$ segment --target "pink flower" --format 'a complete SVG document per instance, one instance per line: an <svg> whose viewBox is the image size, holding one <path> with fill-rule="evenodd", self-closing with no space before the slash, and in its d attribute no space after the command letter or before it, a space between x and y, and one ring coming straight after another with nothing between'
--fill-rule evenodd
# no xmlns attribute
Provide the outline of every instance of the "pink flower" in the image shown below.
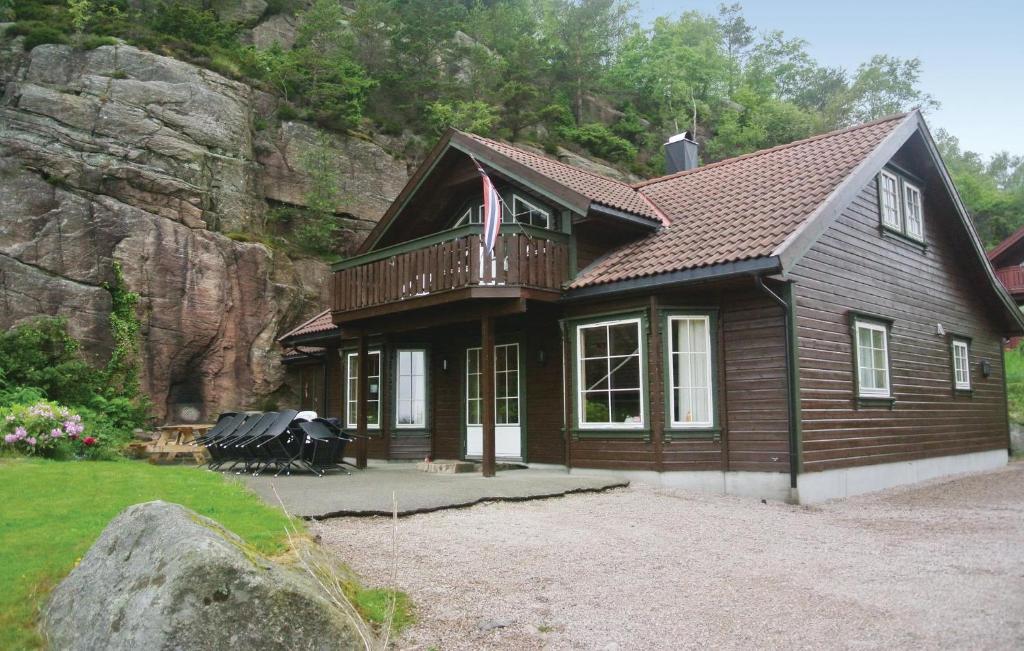
<svg viewBox="0 0 1024 651"><path fill-rule="evenodd" d="M65 433L59 428L53 428L55 429L51 430L50 434L52 438L60 438Z"/></svg>
<svg viewBox="0 0 1024 651"><path fill-rule="evenodd" d="M18 437L14 434L9 434L5 435L4 440L7 444L12 444L18 441Z"/></svg>
<svg viewBox="0 0 1024 651"><path fill-rule="evenodd" d="M22 426L20 426L15 429L14 434L17 440L24 439L27 435L27 430Z"/></svg>
<svg viewBox="0 0 1024 651"><path fill-rule="evenodd" d="M37 441L36 442L36 438L32 437L30 437L26 439L27 443L31 446L35 446Z"/></svg>
<svg viewBox="0 0 1024 651"><path fill-rule="evenodd" d="M98 440L94 437L88 436L90 437L85 437L83 440L83 444L86 446L90 446L94 445L97 441Z"/></svg>

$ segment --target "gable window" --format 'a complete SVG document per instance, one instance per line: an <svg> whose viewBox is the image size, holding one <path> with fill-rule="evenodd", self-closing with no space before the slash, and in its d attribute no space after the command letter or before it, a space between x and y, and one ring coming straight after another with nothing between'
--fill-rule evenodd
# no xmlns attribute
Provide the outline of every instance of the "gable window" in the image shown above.
<svg viewBox="0 0 1024 651"><path fill-rule="evenodd" d="M380 364L381 355L380 351L369 351L367 357L368 372L367 415L367 427L371 429L379 429L380 425ZM358 358L358 353L348 353L346 357L347 370L346 417L346 425L350 428L357 428L358 390L359 379Z"/></svg>
<svg viewBox="0 0 1024 651"><path fill-rule="evenodd" d="M643 391L642 379L644 371L640 318L577 326L578 393L577 397L578 421L583 428L605 428L640 429L644 426Z"/></svg>
<svg viewBox="0 0 1024 651"><path fill-rule="evenodd" d="M905 231L908 236L918 240L923 240L922 215L922 199L920 190L915 186L905 181L903 185L904 199L904 207Z"/></svg>
<svg viewBox="0 0 1024 651"><path fill-rule="evenodd" d="M883 228L919 242L924 242L923 225L923 197L919 187L890 171L884 170L878 176L879 209Z"/></svg>
<svg viewBox="0 0 1024 651"><path fill-rule="evenodd" d="M426 385L425 362L426 354L424 350L397 350L396 397L396 428L423 428L426 424Z"/></svg>
<svg viewBox="0 0 1024 651"><path fill-rule="evenodd" d="M513 219L519 223L545 228L551 228L551 224L550 213L520 196L517 194L513 196Z"/></svg>
<svg viewBox="0 0 1024 651"><path fill-rule="evenodd" d="M483 206L481 204L476 206L468 206L455 222L453 228L469 225L482 223Z"/></svg>
<svg viewBox="0 0 1024 651"><path fill-rule="evenodd" d="M964 339L954 338L952 341L952 353L954 377L954 388L957 390L969 391L971 388L969 359L969 345L968 341Z"/></svg>
<svg viewBox="0 0 1024 651"><path fill-rule="evenodd" d="M902 224L900 213L900 204L899 179L894 175L883 171L880 176L880 194L881 212L883 224L888 227L897 230L901 230Z"/></svg>
<svg viewBox="0 0 1024 651"><path fill-rule="evenodd" d="M692 316L672 316L668 317L669 340L670 420L672 428L711 428L714 423L711 322L709 315Z"/></svg>
<svg viewBox="0 0 1024 651"><path fill-rule="evenodd" d="M857 318L854 322L854 337L858 396L862 398L889 398L891 394L888 348L888 327L884 323Z"/></svg>

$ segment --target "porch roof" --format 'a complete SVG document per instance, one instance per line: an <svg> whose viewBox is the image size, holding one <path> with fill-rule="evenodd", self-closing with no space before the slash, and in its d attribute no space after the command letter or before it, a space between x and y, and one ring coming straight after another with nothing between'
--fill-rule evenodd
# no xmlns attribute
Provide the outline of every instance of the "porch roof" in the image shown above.
<svg viewBox="0 0 1024 651"><path fill-rule="evenodd" d="M321 312L279 337L278 340L281 344L287 345L298 340L306 339L314 335L327 335L340 334L340 328L332 322L331 311L332 310L328 309Z"/></svg>

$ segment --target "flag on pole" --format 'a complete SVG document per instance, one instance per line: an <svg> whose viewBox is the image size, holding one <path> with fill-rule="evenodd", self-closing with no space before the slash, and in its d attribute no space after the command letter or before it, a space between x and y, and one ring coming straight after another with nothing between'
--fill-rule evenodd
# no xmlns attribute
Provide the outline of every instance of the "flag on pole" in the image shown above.
<svg viewBox="0 0 1024 651"><path fill-rule="evenodd" d="M476 160L471 158L482 178L483 188L483 237L484 247L489 257L493 257L493 252L500 227L502 218L502 212L501 199L494 185L485 171Z"/></svg>

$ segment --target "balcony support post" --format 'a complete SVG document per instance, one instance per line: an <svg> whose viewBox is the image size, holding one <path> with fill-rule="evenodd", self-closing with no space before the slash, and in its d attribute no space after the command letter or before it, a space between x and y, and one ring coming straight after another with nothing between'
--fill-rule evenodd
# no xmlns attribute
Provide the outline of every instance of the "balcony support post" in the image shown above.
<svg viewBox="0 0 1024 651"><path fill-rule="evenodd" d="M367 465L368 441L368 395L369 389L368 366L368 343L366 333L361 331L358 336L357 415L357 433L356 468L365 469Z"/></svg>
<svg viewBox="0 0 1024 651"><path fill-rule="evenodd" d="M482 412L482 476L487 477L495 477L495 386L494 363L494 318L489 315L483 315L481 319L481 347L480 356Z"/></svg>

